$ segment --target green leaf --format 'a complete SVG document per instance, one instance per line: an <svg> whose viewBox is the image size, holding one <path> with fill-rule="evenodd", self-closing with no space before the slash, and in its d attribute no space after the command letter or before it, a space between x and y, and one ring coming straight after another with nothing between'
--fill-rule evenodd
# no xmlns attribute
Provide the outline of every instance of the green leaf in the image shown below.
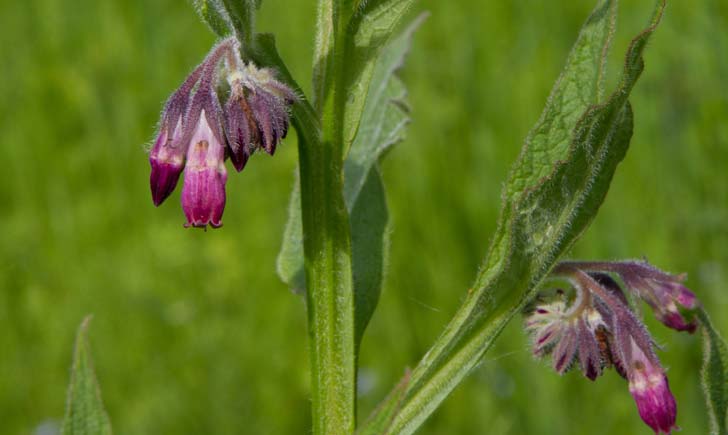
<svg viewBox="0 0 728 435"><path fill-rule="evenodd" d="M217 36L222 37L229 35L231 32L232 23L223 6L220 2L220 0L193 0L193 3L197 12L203 20Z"/></svg>
<svg viewBox="0 0 728 435"><path fill-rule="evenodd" d="M319 0L317 4L317 12L316 33L313 60L313 74L312 79L313 91L312 100L314 108L319 115L323 114L324 106L329 99L330 90L333 85L335 73L334 69L337 33L340 19L339 3L333 0Z"/></svg>
<svg viewBox="0 0 728 435"><path fill-rule="evenodd" d="M372 73L372 86L368 88L365 105L361 113L361 127L350 148L345 161L345 196L348 206L351 207L366 179L369 171L390 147L404 139L406 126L409 122L409 108L406 103L406 88L396 73L402 66L410 47L413 34L426 18L427 14L421 14L398 36L390 41L379 57Z"/></svg>
<svg viewBox="0 0 728 435"><path fill-rule="evenodd" d="M305 283L303 249L303 234L301 212L300 183L298 169L295 172L295 180L289 201L288 212L288 218L285 226L282 243L277 259L276 269L281 280L290 287L293 292L301 294L305 291Z"/></svg>
<svg viewBox="0 0 728 435"><path fill-rule="evenodd" d="M416 19L402 34L390 42L378 61L373 77L373 85L370 89L362 119L362 127L344 163L344 200L349 211L352 236L352 261L356 308L356 343L359 343L379 299L384 271L385 239L388 215L384 190L377 165L379 159L391 146L404 139L409 110L405 102L406 92L404 85L396 75L410 46L412 34L423 20L423 16ZM303 243L300 210L300 200L299 183L296 179L289 206L289 216L284 233L283 244L277 260L277 268L280 278L298 293L305 289L303 267Z"/></svg>
<svg viewBox="0 0 728 435"><path fill-rule="evenodd" d="M252 44L254 32L255 18L256 11L259 6L260 0L221 0L221 5L225 10L226 16L230 17L230 21L242 45L242 50L248 50Z"/></svg>
<svg viewBox="0 0 728 435"><path fill-rule="evenodd" d="M99 387L94 372L88 338L88 328L92 316L87 316L79 327L76 339L70 383L68 388L66 409L62 431L63 435L108 435L112 433L110 421L103 405Z"/></svg>
<svg viewBox="0 0 728 435"><path fill-rule="evenodd" d="M344 194L347 206L351 211L353 270L356 302L356 342L358 346L379 300L384 273L387 242L386 237L388 214L384 188L377 165L380 158L395 144L405 139L405 128L409 122L409 109L406 103L406 88L396 74L403 64L411 45L412 35L425 18L424 14L412 22L400 35L389 43L379 58L373 76L362 117L361 129L350 149L344 165Z"/></svg>
<svg viewBox="0 0 728 435"><path fill-rule="evenodd" d="M350 220L352 241L352 260L353 278L355 293L355 340L357 351L365 330L374 312L379 300L384 273L386 251L388 244L386 238L388 219L388 212L385 195L385 191L378 168L374 167L369 172L352 208Z"/></svg>
<svg viewBox="0 0 728 435"><path fill-rule="evenodd" d="M632 112L628 97L644 67L642 53L663 12L664 2L658 2L650 25L632 41L627 54L622 78L615 91L601 105L605 70L605 59L615 24L616 2L605 0L599 3L583 27L551 94L541 117L527 138L521 154L514 165L504 189L501 217L488 254L471 290L454 318L414 370L400 409L393 418L387 434L412 434L479 362L508 322L532 297L535 290L561 255L569 249L593 219L606 194L617 166L624 157L632 134Z"/></svg>
<svg viewBox="0 0 728 435"><path fill-rule="evenodd" d="M344 71L344 81L347 94L346 105L344 109L343 129L344 151L348 150L357 135L357 131L361 122L365 103L368 97L369 88L379 56L402 18L413 4L414 0L370 0L360 7L349 23L347 29L345 47L347 60ZM416 24L410 27L410 31L416 28Z"/></svg>
<svg viewBox="0 0 728 435"><path fill-rule="evenodd" d="M697 311L701 323L704 343L704 361L702 371L702 385L705 396L711 424L711 434L716 435L728 435L728 345L713 326L707 313L702 308Z"/></svg>

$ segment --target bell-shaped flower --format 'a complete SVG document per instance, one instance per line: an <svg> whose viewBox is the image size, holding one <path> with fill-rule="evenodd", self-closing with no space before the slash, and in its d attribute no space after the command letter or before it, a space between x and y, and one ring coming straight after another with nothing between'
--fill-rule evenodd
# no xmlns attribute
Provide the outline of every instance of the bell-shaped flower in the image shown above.
<svg viewBox="0 0 728 435"><path fill-rule="evenodd" d="M698 325L695 319L686 319L679 309L692 310L698 307L698 302L693 292L683 285L685 275L672 275L661 271L645 262L624 262L615 264L615 270L622 278L626 286L652 307L656 317L665 325L675 330L693 333Z"/></svg>
<svg viewBox="0 0 728 435"><path fill-rule="evenodd" d="M186 118L188 125L193 126L189 135L189 145L182 192L182 205L187 221L185 226L204 227L210 225L214 227L219 227L223 224L221 220L225 204L225 184L227 180L227 172L224 164L225 154L224 136L222 128L222 110L219 105L219 101L211 83L203 80L194 97Z"/></svg>
<svg viewBox="0 0 728 435"><path fill-rule="evenodd" d="M540 357L552 352L553 368L561 374L569 369L578 359L581 370L587 377L593 380L601 374L604 367L613 365L619 374L628 380L630 392L636 402L640 418L657 433L669 434L676 429L677 405L669 387L667 378L654 350L655 344L647 329L634 313L631 306L622 289L609 273L620 274L626 285L647 285L633 277L648 280L652 283L661 283L663 287L651 287L650 297L669 299L688 307L698 304L691 292L676 285L675 278L642 264L628 263L574 263L564 262L554 269L555 276L568 280L572 285L576 297L566 299L562 290L556 292L557 298L543 302L543 297L539 296L540 303L527 317L526 328L532 334L534 353ZM636 272L627 281L628 272Z"/></svg>
<svg viewBox="0 0 728 435"><path fill-rule="evenodd" d="M188 147L188 143L183 141L185 128L184 117L188 107L193 87L200 77L202 67L198 67L170 97L166 103L161 117L158 134L150 153L149 159L151 167L150 184L153 202L157 207L172 193L176 186L180 175L183 170Z"/></svg>
<svg viewBox="0 0 728 435"><path fill-rule="evenodd" d="M676 424L677 407L676 402L669 388L668 381L662 368L656 358L649 349L645 349L638 345L635 340L630 339L628 346L624 351L623 357L625 362L629 384L629 390L637 405L639 413L643 421L654 430L656 434L664 433L669 435L673 429L677 429Z"/></svg>

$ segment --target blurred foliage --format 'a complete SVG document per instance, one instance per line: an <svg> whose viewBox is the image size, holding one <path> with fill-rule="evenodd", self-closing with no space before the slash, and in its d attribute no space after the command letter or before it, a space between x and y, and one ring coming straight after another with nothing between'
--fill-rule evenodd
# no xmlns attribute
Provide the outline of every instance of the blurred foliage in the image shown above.
<svg viewBox="0 0 728 435"><path fill-rule="evenodd" d="M116 434L306 433L309 423L305 314L302 300L276 279L275 266L296 159L295 134L274 157L256 155L242 174L230 174L224 228L214 231L185 230L177 193L158 209L151 204L144 144L150 142L162 103L215 41L188 3L169 0L32 0L0 3L0 44L3 62L0 84L0 149L4 162L0 198L0 433L46 434L60 428L75 329L86 313L95 313L92 341L96 371ZM360 413L364 416L424 352L451 316L472 280L494 230L503 180L529 128L534 124L580 26L593 5L589 1L420 2L433 13L416 37L403 77L409 88L413 119L406 142L392 151L383 168L392 225L390 262L380 303L361 346ZM646 54L647 69L634 92L635 137L600 214L570 257L611 259L644 256L663 269L689 272L688 284L706 304L719 331L728 331L724 283L728 276L728 108L728 4L720 0L672 3ZM419 433L426 434L576 434L647 433L623 381L611 371L594 384L574 372L562 378L531 357L518 321L512 323L478 370L445 403ZM678 423L687 434L707 433L708 422L699 384L700 338L670 332L649 318L648 322L666 351L660 353L679 404ZM276 33L281 53L300 83L309 89L314 18L314 1L267 1L261 9L259 28ZM653 2L632 0L622 2L610 70L615 81L629 37L641 28Z"/></svg>

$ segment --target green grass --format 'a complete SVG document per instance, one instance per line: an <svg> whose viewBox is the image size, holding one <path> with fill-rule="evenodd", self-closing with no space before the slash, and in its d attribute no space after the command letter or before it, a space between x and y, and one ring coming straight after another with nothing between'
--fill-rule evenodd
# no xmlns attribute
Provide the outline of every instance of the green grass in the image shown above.
<svg viewBox="0 0 728 435"><path fill-rule="evenodd" d="M242 174L231 174L223 229L208 232L184 230L178 192L157 210L151 202L144 144L150 142L163 101L202 58L214 40L186 2L129 0L33 0L1 4L0 154L4 162L0 190L0 434L31 434L41 425L57 425L63 414L74 333L85 313L95 314L90 333L99 380L116 434L304 434L309 429L308 362L303 301L278 281L274 267L296 160L295 134L289 137L274 158L257 154ZM592 7L591 2L484 2L474 0L420 4L433 13L417 36L403 76L409 87L413 116L407 140L390 153L383 166L392 220L390 263L381 302L362 345L360 416L365 416L405 370L417 362L457 307L475 274L495 226L503 180L529 128L534 124L581 24ZM727 332L728 225L728 5L714 0L697 4L673 1L647 52L647 68L634 93L635 133L630 151L593 226L575 248L572 257L613 259L646 256L660 268L690 273L688 282L711 312L717 328ZM640 420L624 381L611 371L594 384L575 372L561 378L531 356L519 320L512 323L478 370L461 385L419 433L426 434L579 434L650 433ZM700 338L670 332L647 316L653 332L666 350L660 354L679 404L678 423L688 434L707 433L707 420L699 386ZM309 90L314 16L313 1L266 1L260 19L260 29L276 32L279 48L300 83ZM617 74L628 40L647 20L652 1L622 1L610 72Z"/></svg>

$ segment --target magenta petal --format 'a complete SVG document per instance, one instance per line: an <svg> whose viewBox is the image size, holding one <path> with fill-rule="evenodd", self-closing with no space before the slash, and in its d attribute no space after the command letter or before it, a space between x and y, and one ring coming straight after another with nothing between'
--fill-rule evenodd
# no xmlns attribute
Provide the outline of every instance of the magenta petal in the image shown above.
<svg viewBox="0 0 728 435"><path fill-rule="evenodd" d="M697 327L697 322L694 320L687 322L681 314L677 312L668 311L658 315L659 320L665 325L669 327L678 331L686 331L690 333L694 333Z"/></svg>
<svg viewBox="0 0 728 435"><path fill-rule="evenodd" d="M210 129L207 119L203 111L199 119L197 127L192 137L191 145L188 152L182 194L182 206L187 220L186 227L205 227L209 225L216 227L220 227L225 204L225 185L227 178L227 173L224 166L224 148Z"/></svg>
<svg viewBox="0 0 728 435"><path fill-rule="evenodd" d="M174 190L178 182L179 177L183 168L183 164L174 164L167 162L159 162L150 158L151 167L150 184L154 206L159 206Z"/></svg>
<svg viewBox="0 0 728 435"><path fill-rule="evenodd" d="M210 225L216 228L222 226L222 216L225 205L225 185L226 177L213 168L198 171L186 169L182 197L182 203L184 212L187 219L186 227L204 227Z"/></svg>
<svg viewBox="0 0 728 435"><path fill-rule="evenodd" d="M685 308L689 309L693 309L697 308L698 304L697 298L693 292L683 285L678 283L673 283L669 286L671 287L670 292L674 298L676 302Z"/></svg>
<svg viewBox="0 0 728 435"><path fill-rule="evenodd" d="M677 429L676 422L677 409L675 400L669 388L667 377L661 371L648 375L644 373L638 379L630 381L630 391L637 405L639 413L643 421L654 430L656 434L670 434L673 429Z"/></svg>
<svg viewBox="0 0 728 435"><path fill-rule="evenodd" d="M168 126L163 128L155 144L150 153L149 161L151 166L150 183L150 187L154 205L158 206L172 193L176 186L180 175L184 166L184 156L186 151L180 144L173 142L176 137L168 141Z"/></svg>

